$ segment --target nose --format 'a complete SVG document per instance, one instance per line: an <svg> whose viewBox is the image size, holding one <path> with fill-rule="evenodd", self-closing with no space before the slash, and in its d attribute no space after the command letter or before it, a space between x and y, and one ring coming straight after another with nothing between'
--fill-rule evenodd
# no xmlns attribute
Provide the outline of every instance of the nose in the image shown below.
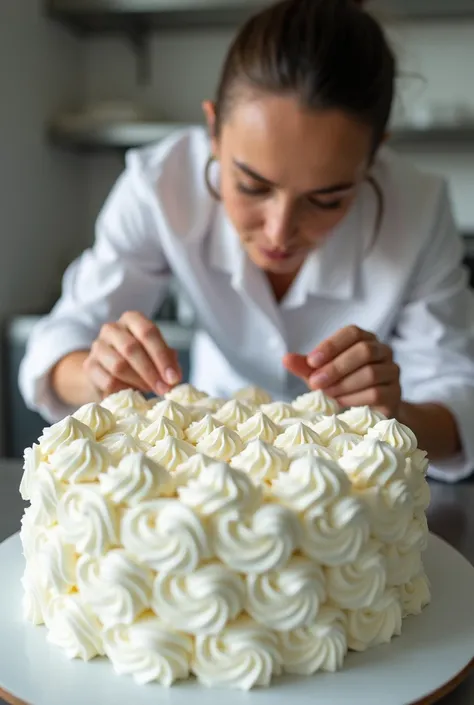
<svg viewBox="0 0 474 705"><path fill-rule="evenodd" d="M284 249L293 238L295 229L295 224L294 209L292 204L289 200L282 197L277 197L268 203L268 208L265 215L265 219L264 230L267 241L275 248Z"/></svg>

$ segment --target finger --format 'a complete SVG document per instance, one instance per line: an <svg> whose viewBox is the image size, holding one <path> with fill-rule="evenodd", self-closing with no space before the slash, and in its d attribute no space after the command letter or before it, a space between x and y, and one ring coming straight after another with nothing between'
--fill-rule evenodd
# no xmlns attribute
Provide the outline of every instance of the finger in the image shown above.
<svg viewBox="0 0 474 705"><path fill-rule="evenodd" d="M353 373L360 368L370 364L378 363L389 359L390 352L388 347L376 340L365 340L357 343L337 357L331 362L312 374L308 382L312 388L326 389L337 384L344 378Z"/></svg>
<svg viewBox="0 0 474 705"><path fill-rule="evenodd" d="M141 380L140 388L144 387L147 390L156 390L158 386L162 381L160 374L139 340L127 329L119 325L112 324L104 326L101 332L101 339L110 347L114 348Z"/></svg>
<svg viewBox="0 0 474 705"><path fill-rule="evenodd" d="M336 397L337 400L342 407L370 406L379 410L387 416L393 416L400 403L400 384L392 384L378 385L362 391L347 395Z"/></svg>
<svg viewBox="0 0 474 705"><path fill-rule="evenodd" d="M376 340L375 336L371 333L363 330L355 326L348 326L339 330L335 334L318 345L308 356L307 360L309 365L314 368L318 368L334 359L343 352L357 343L364 340Z"/></svg>
<svg viewBox="0 0 474 705"><path fill-rule="evenodd" d="M293 353L289 353L283 357L283 364L287 370L296 376L307 380L313 371L313 369L308 364L305 356Z"/></svg>
<svg viewBox="0 0 474 705"><path fill-rule="evenodd" d="M104 341L99 339L94 344L92 350L94 356L101 366L114 378L132 388L146 392L150 391L150 385L141 378L133 369L125 358L120 355L117 350Z"/></svg>
<svg viewBox="0 0 474 705"><path fill-rule="evenodd" d="M377 363L377 364L365 366L343 379L337 384L325 389L325 393L333 398L359 392L374 386L397 382L399 378L399 370L398 366L392 363Z"/></svg>
<svg viewBox="0 0 474 705"><path fill-rule="evenodd" d="M97 360L90 360L87 366L88 377L94 386L99 392L102 398L114 393L128 388L128 385L114 378L108 371L103 368Z"/></svg>
<svg viewBox="0 0 474 705"><path fill-rule="evenodd" d="M169 348L156 325L137 311L124 314L121 320L143 346L159 373L163 381L170 386L177 384L182 379L182 373L174 351Z"/></svg>

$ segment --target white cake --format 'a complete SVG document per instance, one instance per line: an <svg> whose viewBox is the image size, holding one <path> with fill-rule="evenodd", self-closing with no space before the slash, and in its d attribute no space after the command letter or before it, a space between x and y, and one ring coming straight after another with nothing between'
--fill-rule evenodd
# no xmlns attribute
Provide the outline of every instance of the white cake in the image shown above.
<svg viewBox="0 0 474 705"><path fill-rule="evenodd" d="M305 676L342 669L348 650L361 651L388 642L402 631L402 618L419 613L431 597L421 558L429 534L425 515L430 491L425 479L427 460L410 429L367 408L353 408L340 413L336 403L319 392L307 393L290 405L272 401L259 389L242 389L231 401L212 399L188 385L180 385L163 400L149 401L131 389L108 397L101 405L90 404L46 430L35 445L26 450L21 495L32 504L23 516L21 535L26 564L23 580L25 618L35 624L46 624L48 641L62 648L69 658L108 657L117 673L131 675L140 684L156 681L165 686L194 675L204 686L248 689L271 684L272 677L287 672Z"/></svg>

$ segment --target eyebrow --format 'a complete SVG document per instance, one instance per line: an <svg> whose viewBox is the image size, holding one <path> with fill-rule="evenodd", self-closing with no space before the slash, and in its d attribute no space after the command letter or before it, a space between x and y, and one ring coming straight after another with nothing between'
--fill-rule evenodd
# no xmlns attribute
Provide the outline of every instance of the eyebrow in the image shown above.
<svg viewBox="0 0 474 705"><path fill-rule="evenodd" d="M279 185L269 180L256 172L246 164L234 159L233 162L236 167L248 176L257 181L265 185L274 187ZM310 194L321 195L327 195L351 189L355 186L355 182L343 182L319 189L315 189L309 192Z"/></svg>

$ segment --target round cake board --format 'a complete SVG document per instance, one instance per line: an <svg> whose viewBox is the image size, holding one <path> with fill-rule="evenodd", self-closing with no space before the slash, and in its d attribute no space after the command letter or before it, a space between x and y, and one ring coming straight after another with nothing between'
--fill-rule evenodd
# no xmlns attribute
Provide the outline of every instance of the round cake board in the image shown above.
<svg viewBox="0 0 474 705"><path fill-rule="evenodd" d="M275 679L270 688L253 690L248 693L233 690L207 689L192 680L166 689L157 684L137 686L131 677L117 676L107 659L96 659L88 663L69 661L61 650L46 641L46 629L26 623L22 617L22 587L20 581L24 566L19 536L15 535L0 545L0 696L13 705L124 705L190 705L221 705L224 698L226 705L349 705L405 705L417 703L427 705L435 702L459 684L474 664L474 569L456 550L432 534L423 560L432 585L432 603L419 616L406 618L402 635L386 645L360 653L350 653L347 657L343 670L335 674L317 674L311 677L283 677Z"/></svg>

